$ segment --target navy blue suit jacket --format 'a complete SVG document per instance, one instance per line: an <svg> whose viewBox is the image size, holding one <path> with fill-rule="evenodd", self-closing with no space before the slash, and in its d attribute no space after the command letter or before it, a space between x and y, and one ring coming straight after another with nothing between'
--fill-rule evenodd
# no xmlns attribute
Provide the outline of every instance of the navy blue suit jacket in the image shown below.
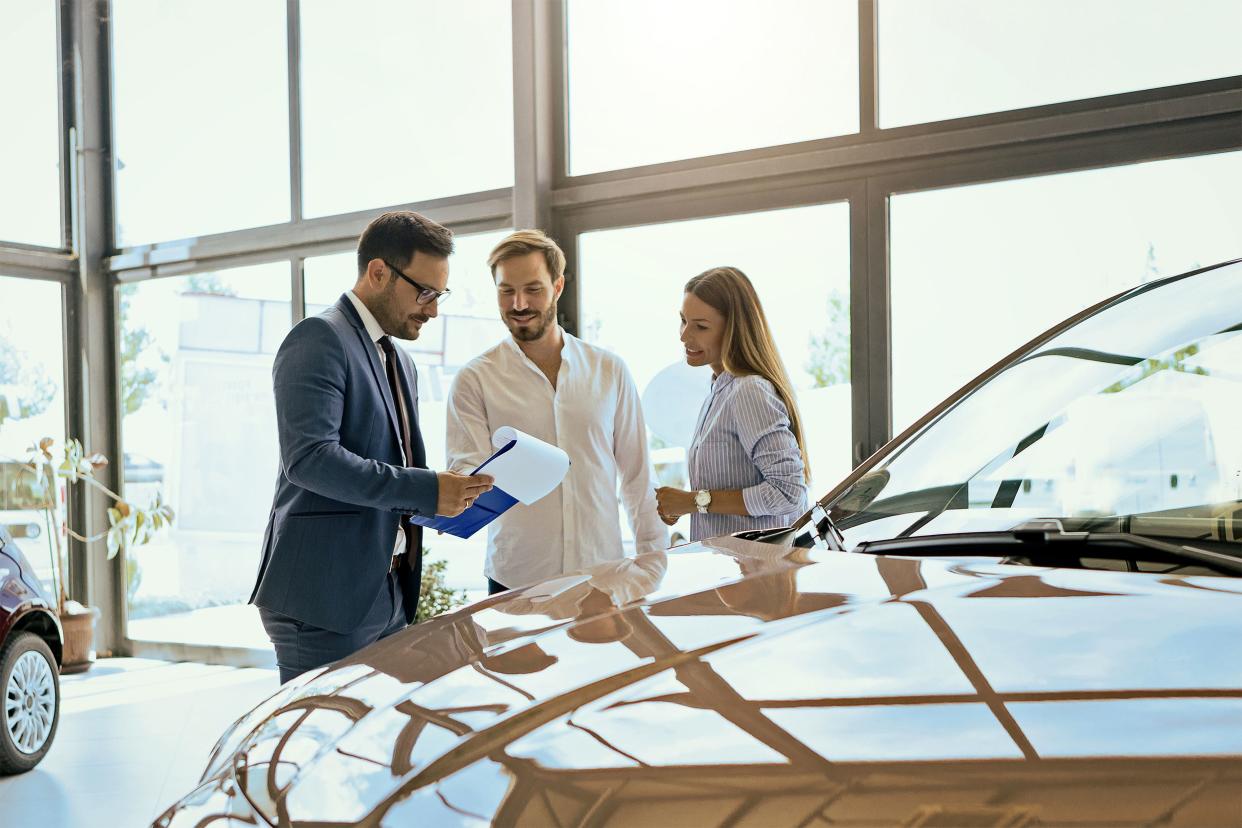
<svg viewBox="0 0 1242 828"><path fill-rule="evenodd" d="M406 467L400 444L398 415L380 356L353 304L344 294L332 308L298 323L285 338L274 361L273 376L281 462L258 575L250 603L338 633L349 633L361 623L385 583L402 515L434 515L439 494L436 473L425 468L425 450L418 423L416 368L406 353L397 347L411 429L415 467ZM402 574L407 597L418 595L419 571L404 570ZM414 620L414 597L406 604L407 620ZM414 540L421 546L421 528Z"/></svg>

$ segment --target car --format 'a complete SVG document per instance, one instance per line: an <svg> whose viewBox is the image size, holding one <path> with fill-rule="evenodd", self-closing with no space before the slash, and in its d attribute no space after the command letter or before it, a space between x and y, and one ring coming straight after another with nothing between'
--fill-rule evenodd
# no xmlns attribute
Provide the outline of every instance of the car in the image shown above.
<svg viewBox="0 0 1242 828"><path fill-rule="evenodd" d="M907 428L823 497L791 527L716 538L608 564L496 595L413 627L288 683L224 731L197 786L156 820L161 828L214 824L409 826L419 825L766 826L853 825L956 826L1237 825L1242 784L1242 421L1242 262L1231 262L1146 284L1090 307L1025 345Z"/></svg>
<svg viewBox="0 0 1242 828"><path fill-rule="evenodd" d="M63 633L52 601L45 593L29 562L7 531L0 526L0 694L0 774L9 775L29 771L41 762L53 743L59 722L60 704L59 671L63 653Z"/></svg>

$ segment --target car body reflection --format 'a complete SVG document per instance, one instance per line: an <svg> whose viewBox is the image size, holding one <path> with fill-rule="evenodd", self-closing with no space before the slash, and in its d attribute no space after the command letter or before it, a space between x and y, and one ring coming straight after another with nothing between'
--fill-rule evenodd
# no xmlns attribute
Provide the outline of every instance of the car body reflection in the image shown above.
<svg viewBox="0 0 1242 828"><path fill-rule="evenodd" d="M1242 771L1242 659L1226 657L1242 638L1242 595L1202 588L1227 578L1135 577L1113 572L1031 569L980 559L920 560L774 547L726 538L645 558L573 581L494 598L396 637L278 694L275 707L261 707L226 735L203 786L162 818L165 825L195 825L208 816L247 813L280 825L530 824L801 824L817 815L847 824L861 813L880 823L909 821L921 813L1021 815L1115 824L1119 814L1196 826L1233 811ZM660 596L669 579L708 582L698 591ZM1060 625L1069 606L1083 626ZM627 599L601 607L595 593Z"/></svg>
<svg viewBox="0 0 1242 828"><path fill-rule="evenodd" d="M534 826L812 826L1237 825L1242 773L1242 432L1236 425L1242 402L1242 261L1142 285L1065 321L941 404L861 465L789 529L710 540L606 565L496 596L399 633L325 669L296 679L225 732L197 789L161 817L160 826L199 826L222 820L283 826L529 825Z"/></svg>

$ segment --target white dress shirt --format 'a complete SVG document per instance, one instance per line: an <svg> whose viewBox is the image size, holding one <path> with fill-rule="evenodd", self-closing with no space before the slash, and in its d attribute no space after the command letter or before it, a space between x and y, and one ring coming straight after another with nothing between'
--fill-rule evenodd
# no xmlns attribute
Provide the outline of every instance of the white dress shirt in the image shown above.
<svg viewBox="0 0 1242 828"><path fill-rule="evenodd" d="M471 361L455 377L449 395L447 415L447 460L450 470L470 473L492 453L491 434L500 426L510 426L566 450L572 464L562 484L532 505L517 504L489 525L485 575L510 588L624 557L617 500L617 481L634 533L636 553L656 552L667 547L667 531L657 515L645 426L636 387L621 358L561 331L564 341L556 388L510 337Z"/></svg>
<svg viewBox="0 0 1242 828"><path fill-rule="evenodd" d="M344 293L360 315L368 335L374 343L382 364L387 369L387 355L379 344L379 339L385 335L384 331L367 306L351 290ZM400 555L406 551L406 536L399 521L393 552L394 556ZM397 433L397 441L404 455L404 447L401 443L401 434ZM409 423L412 428L413 423Z"/></svg>

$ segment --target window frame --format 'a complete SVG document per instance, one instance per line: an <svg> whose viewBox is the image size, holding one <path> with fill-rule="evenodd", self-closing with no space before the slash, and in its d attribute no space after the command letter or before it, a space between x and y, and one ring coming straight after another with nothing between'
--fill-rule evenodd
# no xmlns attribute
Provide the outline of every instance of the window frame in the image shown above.
<svg viewBox="0 0 1242 828"><path fill-rule="evenodd" d="M846 200L850 203L851 353L854 461L861 462L892 436L889 331L888 197L893 194L1242 149L1242 75L896 128L877 128L876 0L858 0L860 130L857 134L571 177L566 167L565 4L512 0L514 119L514 187L306 220L301 215L299 0L287 0L290 128L291 222L117 250L113 237L108 0L57 0L60 31L63 249L57 250L0 242L0 273L56 280L65 286L66 375L67 431L112 457L120 457L115 284L264 261L289 261L295 322L303 316L302 260L308 256L350 249L365 222L383 209L418 209L462 234L511 227L541 226L563 243L571 276L563 303L567 329L577 329L577 237L587 231ZM240 664L267 663L264 652L221 652L188 646L144 651L125 632L124 561L109 561L75 543L71 557L71 591L105 612L97 633L97 649ZM78 525L107 526L101 503L71 503Z"/></svg>

